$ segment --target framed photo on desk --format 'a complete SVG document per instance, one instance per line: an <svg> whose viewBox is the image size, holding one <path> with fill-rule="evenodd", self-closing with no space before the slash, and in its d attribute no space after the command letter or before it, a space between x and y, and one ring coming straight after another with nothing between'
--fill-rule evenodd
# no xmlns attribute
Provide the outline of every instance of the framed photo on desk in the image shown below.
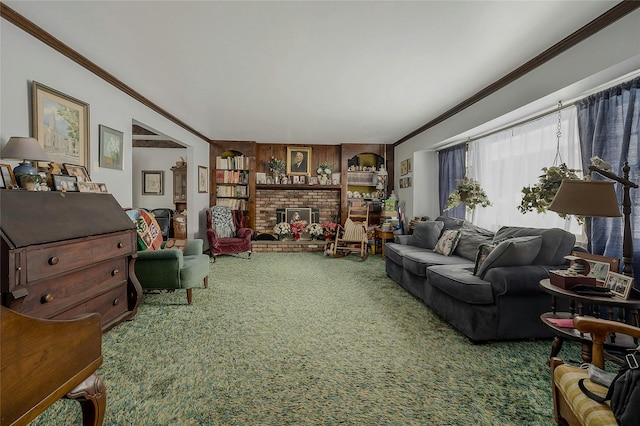
<svg viewBox="0 0 640 426"><path fill-rule="evenodd" d="M589 265L589 271L587 274L588 277L594 277L599 285L604 285L607 275L611 271L616 273L619 269L619 259L587 253L574 251L572 255L586 260Z"/></svg>
<svg viewBox="0 0 640 426"><path fill-rule="evenodd" d="M609 288L612 293L617 296L624 299L628 299L634 281L633 277L628 276L613 272L608 272L605 282L605 287Z"/></svg>

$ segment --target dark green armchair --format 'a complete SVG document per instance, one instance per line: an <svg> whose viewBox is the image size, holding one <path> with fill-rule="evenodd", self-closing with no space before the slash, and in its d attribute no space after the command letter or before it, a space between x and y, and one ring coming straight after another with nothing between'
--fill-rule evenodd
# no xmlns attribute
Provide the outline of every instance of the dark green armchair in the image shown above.
<svg viewBox="0 0 640 426"><path fill-rule="evenodd" d="M138 251L135 266L135 273L143 289L158 289L165 290L186 289L188 303L192 304L192 289L204 284L204 288L208 288L209 256L203 253L203 239L193 239L188 241L183 251L177 248L165 249L162 243L163 249Z"/></svg>

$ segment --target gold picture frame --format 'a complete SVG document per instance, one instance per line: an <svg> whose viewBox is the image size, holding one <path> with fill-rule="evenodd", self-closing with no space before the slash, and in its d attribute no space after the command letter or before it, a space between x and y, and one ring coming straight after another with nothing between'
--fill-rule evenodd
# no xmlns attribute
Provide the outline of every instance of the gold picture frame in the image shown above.
<svg viewBox="0 0 640 426"><path fill-rule="evenodd" d="M12 169L10 164L0 164L0 189L18 189L18 185Z"/></svg>
<svg viewBox="0 0 640 426"><path fill-rule="evenodd" d="M409 170L409 160L405 160L401 162L400 167L400 172L401 176L408 174Z"/></svg>
<svg viewBox="0 0 640 426"><path fill-rule="evenodd" d="M81 165L64 163L63 165L67 175L72 176L76 176L78 182L91 182L91 179L87 170L85 166Z"/></svg>
<svg viewBox="0 0 640 426"><path fill-rule="evenodd" d="M89 104L33 80L32 87L32 128L33 134L53 162L83 165L88 171L90 162L89 119Z"/></svg>
<svg viewBox="0 0 640 426"><path fill-rule="evenodd" d="M287 147L287 175L306 175L311 174L311 147ZM302 160L299 162L296 160Z"/></svg>

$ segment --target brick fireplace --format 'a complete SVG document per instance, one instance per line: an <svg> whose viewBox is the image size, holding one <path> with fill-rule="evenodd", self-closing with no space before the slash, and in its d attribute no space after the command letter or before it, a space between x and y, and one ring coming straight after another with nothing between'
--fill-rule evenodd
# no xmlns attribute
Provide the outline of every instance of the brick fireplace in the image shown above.
<svg viewBox="0 0 640 426"><path fill-rule="evenodd" d="M321 189L321 186L302 188L299 187L293 188L264 189L260 188L256 190L256 207L255 232L260 233L272 230L278 220L277 209L296 208L307 208L318 209L319 215L319 223L337 221L341 206L340 201L341 194L340 189Z"/></svg>

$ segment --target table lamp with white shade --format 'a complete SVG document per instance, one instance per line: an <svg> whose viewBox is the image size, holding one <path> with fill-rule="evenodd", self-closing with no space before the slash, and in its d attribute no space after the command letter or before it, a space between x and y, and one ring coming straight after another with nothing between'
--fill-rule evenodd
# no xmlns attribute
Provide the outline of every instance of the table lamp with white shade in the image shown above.
<svg viewBox="0 0 640 426"><path fill-rule="evenodd" d="M37 168L30 163L33 161L51 161L50 157L44 150L40 144L35 138L29 137L20 137L13 136L9 140L0 153L0 158L20 160L24 161L13 169L13 173L20 184L20 175L38 175Z"/></svg>
<svg viewBox="0 0 640 426"><path fill-rule="evenodd" d="M623 199L622 203L624 219L623 246L623 257L624 265L623 274L633 277L633 241L631 235L631 225L630 221L631 207L630 188L638 188L637 184L629 180L630 167L626 161L622 169L624 176L618 176L608 170L593 165L589 167L590 172L595 172L612 180L613 181L601 181L570 179L563 180L549 209L556 212L586 217L621 217L619 205L614 186L616 181L623 186Z"/></svg>

